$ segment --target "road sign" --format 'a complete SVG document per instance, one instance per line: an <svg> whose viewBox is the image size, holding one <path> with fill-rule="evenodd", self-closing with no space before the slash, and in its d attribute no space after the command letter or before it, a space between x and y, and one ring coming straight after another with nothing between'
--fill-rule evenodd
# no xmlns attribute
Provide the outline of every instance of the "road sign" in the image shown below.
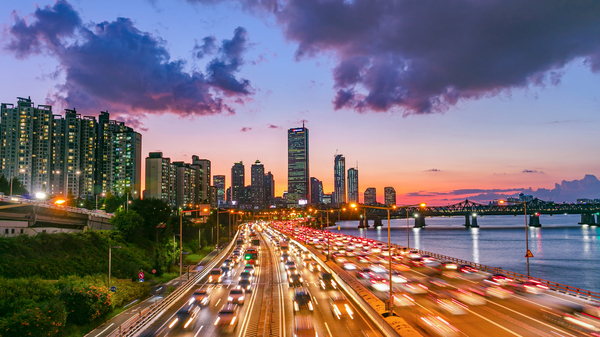
<svg viewBox="0 0 600 337"><path fill-rule="evenodd" d="M528 250L525 256L525 257L529 258L533 258L534 256L530 250Z"/></svg>
<svg viewBox="0 0 600 337"><path fill-rule="evenodd" d="M154 275L156 273L156 269L153 269L152 272Z"/></svg>
<svg viewBox="0 0 600 337"><path fill-rule="evenodd" d="M116 288L117 290L116 286L112 286L110 289L111 292L116 292Z"/></svg>
<svg viewBox="0 0 600 337"><path fill-rule="evenodd" d="M141 283L142 281L143 283L144 276L144 272L142 271L140 271L138 275Z"/></svg>

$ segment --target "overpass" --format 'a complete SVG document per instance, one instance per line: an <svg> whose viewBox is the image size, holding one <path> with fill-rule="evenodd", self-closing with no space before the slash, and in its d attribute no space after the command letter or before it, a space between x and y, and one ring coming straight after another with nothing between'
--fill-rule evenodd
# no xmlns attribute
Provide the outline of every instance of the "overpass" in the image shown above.
<svg viewBox="0 0 600 337"><path fill-rule="evenodd" d="M24 234L36 234L42 232L66 232L83 231L91 229L96 230L113 229L108 220L113 216L110 214L84 209L62 206L57 206L45 203L22 201L17 203L0 201L0 235L7 236L12 236Z"/></svg>

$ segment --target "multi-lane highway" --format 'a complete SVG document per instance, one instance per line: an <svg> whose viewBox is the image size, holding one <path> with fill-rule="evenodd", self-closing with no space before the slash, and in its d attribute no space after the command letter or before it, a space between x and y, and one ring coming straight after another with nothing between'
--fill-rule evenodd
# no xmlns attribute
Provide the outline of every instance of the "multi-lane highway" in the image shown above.
<svg viewBox="0 0 600 337"><path fill-rule="evenodd" d="M214 280L202 279L194 288L143 332L142 336L187 336L191 337L220 335L237 336L340 336L382 336L376 328L356 306L337 290L323 290L320 285L318 270L311 271L303 265L303 258L300 251L290 252L289 261L293 261L301 280L299 285L289 285L287 272L281 250L276 250L279 240L267 231L261 230L267 227L250 224L242 227L240 237L244 242L234 246L234 250L223 261L219 261L218 267L232 259L231 275L223 274L220 281L215 271ZM257 263L254 267L254 273L247 291L240 295L239 284L244 283L239 279L248 277L243 272L252 261L247 260L248 248L259 242ZM197 290L207 290L210 297L202 303L202 298ZM336 302L343 308L336 316ZM306 292L305 296L297 295L297 289ZM310 299L310 307L302 301ZM195 290L197 297L193 301Z"/></svg>
<svg viewBox="0 0 600 337"><path fill-rule="evenodd" d="M600 314L599 303L587 301L548 290L543 285L531 282L521 283L516 281L439 261L408 252L404 255L397 255L393 264L394 275L392 284L397 305L394 312L412 325L418 326L422 334L438 336L600 336ZM331 254L339 266L346 269L345 273L358 279L365 288L384 301L389 300L389 277L387 245L383 243L324 232L307 228L287 228L284 223L274 227L301 241L312 250L327 251L327 237L331 238ZM447 331L439 332L444 326Z"/></svg>

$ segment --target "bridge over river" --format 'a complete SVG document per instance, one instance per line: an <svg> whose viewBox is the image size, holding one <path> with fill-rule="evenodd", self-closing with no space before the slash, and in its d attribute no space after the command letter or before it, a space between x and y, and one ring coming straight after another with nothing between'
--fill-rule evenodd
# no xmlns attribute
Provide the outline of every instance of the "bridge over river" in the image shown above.
<svg viewBox="0 0 600 337"><path fill-rule="evenodd" d="M453 216L465 216L465 227L479 227L477 223L477 217L485 215L527 215L529 218L528 226L537 227L541 227L539 216L543 214L551 215L556 214L581 214L581 219L580 224L591 225L598 225L600 218L600 204L572 204L564 203L560 204L536 199L531 200L533 201L517 203L491 204L482 204L467 200L456 204L444 206L427 206L423 207L417 206L397 209L392 211L390 214L392 218L411 218L415 220L414 228L421 228L426 226L425 221L426 217ZM383 217L385 212L384 210L377 210L380 212L372 212Z"/></svg>

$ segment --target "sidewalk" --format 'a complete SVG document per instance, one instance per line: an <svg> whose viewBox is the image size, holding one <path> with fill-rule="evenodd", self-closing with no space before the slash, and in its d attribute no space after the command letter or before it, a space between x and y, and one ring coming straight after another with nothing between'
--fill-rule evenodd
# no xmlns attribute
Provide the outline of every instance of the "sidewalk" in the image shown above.
<svg viewBox="0 0 600 337"><path fill-rule="evenodd" d="M127 309L101 325L83 337L99 337L118 336L120 327L124 328L132 323L136 318L140 316L152 306L162 300L169 286L179 287L179 276L174 279L159 285L153 286L150 292L151 296L148 298L140 302L137 300L125 306ZM201 270L203 266L207 264L216 255L216 250L215 249L192 268L190 265L190 270L189 277ZM182 282L184 283L188 280L187 267L182 274Z"/></svg>

